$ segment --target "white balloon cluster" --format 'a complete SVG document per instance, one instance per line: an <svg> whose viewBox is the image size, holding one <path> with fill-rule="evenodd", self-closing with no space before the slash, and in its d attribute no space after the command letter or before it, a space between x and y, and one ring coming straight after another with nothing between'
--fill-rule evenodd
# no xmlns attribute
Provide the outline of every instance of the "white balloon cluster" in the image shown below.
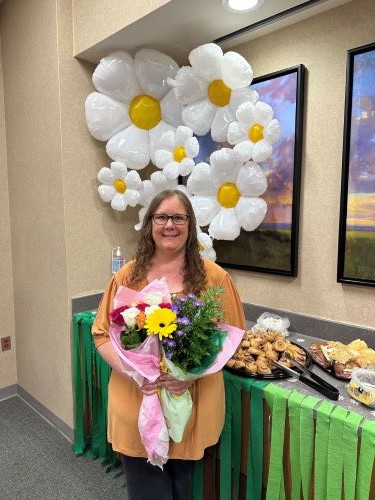
<svg viewBox="0 0 375 500"><path fill-rule="evenodd" d="M192 50L189 56L190 66L179 67L169 56L153 49L140 49L133 58L126 51L117 51L102 59L93 74L93 83L96 90L87 97L85 105L86 119L90 133L98 140L105 141L107 154L113 161L109 167L103 167L98 174L99 186L98 191L102 200L110 203L114 210L123 211L129 206L140 206L139 221L135 228L139 230L151 199L163 189L182 189L191 200L197 217L199 242L204 256L216 260L212 239L233 240L239 236L241 228L250 232L259 226L266 214L267 206L261 195L267 190L267 179L259 164L272 156L272 146L280 137L280 126L268 104L260 101L258 93L249 87L253 78L252 66L237 52L224 52L216 44L206 44ZM228 142L232 147L223 148L211 154L209 163L194 161L199 153L199 137L209 132L215 142ZM158 168L148 179L142 180L138 172L151 162ZM177 184L180 176L187 177L186 186ZM208 225L208 236L199 229Z"/></svg>

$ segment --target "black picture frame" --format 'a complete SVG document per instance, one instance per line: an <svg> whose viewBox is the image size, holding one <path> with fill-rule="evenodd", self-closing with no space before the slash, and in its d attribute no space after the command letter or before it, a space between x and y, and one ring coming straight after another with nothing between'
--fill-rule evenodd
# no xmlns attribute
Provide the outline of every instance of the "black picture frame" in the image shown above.
<svg viewBox="0 0 375 500"><path fill-rule="evenodd" d="M260 165L267 174L268 188L262 197L267 201L268 207L266 218L256 230L249 232L242 230L239 237L234 241L214 240L213 244L217 255L217 263L225 267L286 276L296 277L298 272L298 245L301 169L305 76L305 66L301 64L256 78L252 82L251 87L258 91L261 100L271 105L274 110L274 117L279 120L281 128L281 137L273 146L273 156L268 160ZM226 143L214 143L209 135L199 138L200 150L198 161L209 161L209 157L213 150L231 146Z"/></svg>
<svg viewBox="0 0 375 500"><path fill-rule="evenodd" d="M337 270L337 282L369 286L375 286L375 129L375 42L348 51L347 58L345 107L344 116L343 149L338 251Z"/></svg>

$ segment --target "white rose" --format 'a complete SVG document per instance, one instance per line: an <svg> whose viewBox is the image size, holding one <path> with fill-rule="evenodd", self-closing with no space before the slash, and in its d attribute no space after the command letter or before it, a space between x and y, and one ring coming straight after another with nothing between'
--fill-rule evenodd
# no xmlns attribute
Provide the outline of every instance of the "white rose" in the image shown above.
<svg viewBox="0 0 375 500"><path fill-rule="evenodd" d="M140 311L137 307L130 307L121 313L124 319L125 323L125 324L128 328L132 328L136 326L137 322L136 319Z"/></svg>
<svg viewBox="0 0 375 500"><path fill-rule="evenodd" d="M159 306L155 304L156 305L151 305L145 308L145 312L146 316L147 316L153 312L158 309L160 309L160 307Z"/></svg>
<svg viewBox="0 0 375 500"><path fill-rule="evenodd" d="M144 301L146 303L152 305L157 305L161 303L163 298L163 296L161 293L153 292L155 293L151 293L145 296Z"/></svg>

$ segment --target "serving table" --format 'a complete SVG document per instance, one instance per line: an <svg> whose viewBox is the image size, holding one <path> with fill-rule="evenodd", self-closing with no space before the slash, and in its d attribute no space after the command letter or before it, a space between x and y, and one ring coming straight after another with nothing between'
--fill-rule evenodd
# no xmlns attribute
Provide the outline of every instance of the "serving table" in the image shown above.
<svg viewBox="0 0 375 500"><path fill-rule="evenodd" d="M204 458L195 465L192 500L261 500L306 499L327 500L375 500L375 494L375 412L350 398L346 391L346 382L334 379L315 366L314 371L340 389L340 399L333 403L317 392L294 379L271 381L246 377L224 370L226 401L226 414L224 427L218 445L207 450ZM75 432L73 449L76 454L84 454L107 462L109 466L116 465L117 457L107 440L107 387L111 370L97 353L90 333L95 313L88 311L73 316L73 351L75 418ZM315 339L293 334L293 341L307 344Z"/></svg>

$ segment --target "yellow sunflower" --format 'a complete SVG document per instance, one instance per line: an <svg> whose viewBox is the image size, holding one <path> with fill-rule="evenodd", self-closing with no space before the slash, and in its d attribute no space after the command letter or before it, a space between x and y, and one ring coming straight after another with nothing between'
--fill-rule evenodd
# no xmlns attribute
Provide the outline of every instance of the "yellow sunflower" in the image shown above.
<svg viewBox="0 0 375 500"><path fill-rule="evenodd" d="M176 320L177 316L174 312L167 308L161 308L154 311L147 317L144 327L147 331L147 335L158 334L160 341L164 337L172 337L172 334L177 328Z"/></svg>

